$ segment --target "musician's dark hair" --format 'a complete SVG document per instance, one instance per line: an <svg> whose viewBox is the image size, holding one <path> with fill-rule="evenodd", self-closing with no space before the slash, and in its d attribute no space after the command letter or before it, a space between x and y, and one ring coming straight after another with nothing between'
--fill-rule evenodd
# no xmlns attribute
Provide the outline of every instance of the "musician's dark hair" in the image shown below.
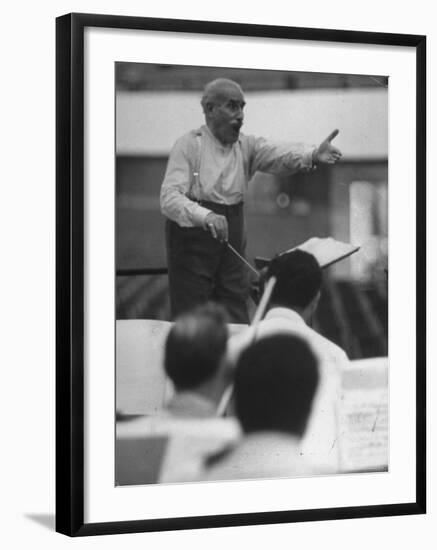
<svg viewBox="0 0 437 550"><path fill-rule="evenodd" d="M224 307L211 303L207 303L192 310L177 318L167 337L165 348L164 365L165 371L177 390L187 390L194 389L206 381L212 378L218 370L225 353L228 338L227 317Z"/></svg>
<svg viewBox="0 0 437 550"><path fill-rule="evenodd" d="M244 350L240 356L236 366L234 390L236 413L244 432L275 431L284 432L300 437L304 434L319 380L318 363L314 354L304 340L294 335L284 333L262 338Z"/></svg>
<svg viewBox="0 0 437 550"><path fill-rule="evenodd" d="M272 276L276 276L276 283L273 290L271 298L271 303L277 305L287 307L293 309L298 308L303 309L307 307L317 295L320 290L322 282L322 271L320 266L314 256L299 249L276 256L270 263L267 275L267 280Z"/></svg>

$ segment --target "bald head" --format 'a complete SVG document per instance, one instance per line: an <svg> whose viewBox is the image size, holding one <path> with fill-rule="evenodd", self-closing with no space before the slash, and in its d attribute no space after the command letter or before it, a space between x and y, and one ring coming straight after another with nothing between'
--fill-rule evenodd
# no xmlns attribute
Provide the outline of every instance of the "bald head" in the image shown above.
<svg viewBox="0 0 437 550"><path fill-rule="evenodd" d="M224 145L230 145L238 140L239 134L243 121L243 110L245 105L244 94L239 84L231 80L223 78L219 78L208 83L205 87L201 102L205 116L206 124L217 139Z"/></svg>
<svg viewBox="0 0 437 550"><path fill-rule="evenodd" d="M206 106L209 104L214 104L222 102L224 101L229 93L236 92L243 97L243 91L240 85L236 82L232 80L224 78L219 78L207 83L202 94L201 104L206 115L207 110Z"/></svg>

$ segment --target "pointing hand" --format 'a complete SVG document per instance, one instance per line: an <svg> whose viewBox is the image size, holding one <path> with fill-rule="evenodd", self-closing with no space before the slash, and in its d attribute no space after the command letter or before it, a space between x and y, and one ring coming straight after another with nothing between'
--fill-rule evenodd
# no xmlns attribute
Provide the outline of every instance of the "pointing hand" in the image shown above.
<svg viewBox="0 0 437 550"><path fill-rule="evenodd" d="M336 129L325 139L313 153L313 160L315 164L334 164L342 157L342 153L336 147L331 144L331 142L338 134L340 130Z"/></svg>

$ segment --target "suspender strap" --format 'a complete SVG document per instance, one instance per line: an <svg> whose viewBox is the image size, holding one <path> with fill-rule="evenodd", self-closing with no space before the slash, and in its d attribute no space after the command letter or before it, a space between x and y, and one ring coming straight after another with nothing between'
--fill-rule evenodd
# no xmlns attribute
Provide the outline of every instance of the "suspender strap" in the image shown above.
<svg viewBox="0 0 437 550"><path fill-rule="evenodd" d="M201 148L202 142L201 137L202 135L200 131L196 131L197 152L195 166L195 168L193 174L194 179L194 183L198 186L200 185L200 174L201 152Z"/></svg>
<svg viewBox="0 0 437 550"><path fill-rule="evenodd" d="M200 191L201 187L200 176L201 156L202 150L202 134L200 129L195 131L196 145L197 150L196 155L190 188L187 194L189 198L196 200L200 199ZM244 169L247 176L248 169L244 161L244 157L243 155ZM192 192L194 187L197 192L198 197L194 197ZM239 141L239 146L241 150L241 144Z"/></svg>
<svg viewBox="0 0 437 550"><path fill-rule="evenodd" d="M197 190L198 196L200 189L200 175L201 153L201 148L202 142L201 137L202 135L200 130L197 130L195 134L196 140L196 146L197 148L195 161L194 165L194 169L192 175L193 176L191 181L190 188L187 194L187 197L193 200L196 200L200 197L193 197L193 187Z"/></svg>

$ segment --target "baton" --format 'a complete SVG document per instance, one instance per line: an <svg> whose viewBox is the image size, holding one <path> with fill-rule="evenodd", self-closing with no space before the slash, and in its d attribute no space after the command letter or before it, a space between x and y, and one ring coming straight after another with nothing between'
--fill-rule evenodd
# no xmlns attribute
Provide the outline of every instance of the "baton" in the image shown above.
<svg viewBox="0 0 437 550"><path fill-rule="evenodd" d="M258 276L259 276L259 272L240 254L239 253L229 242L226 242L226 243L229 248L245 265L254 273Z"/></svg>

